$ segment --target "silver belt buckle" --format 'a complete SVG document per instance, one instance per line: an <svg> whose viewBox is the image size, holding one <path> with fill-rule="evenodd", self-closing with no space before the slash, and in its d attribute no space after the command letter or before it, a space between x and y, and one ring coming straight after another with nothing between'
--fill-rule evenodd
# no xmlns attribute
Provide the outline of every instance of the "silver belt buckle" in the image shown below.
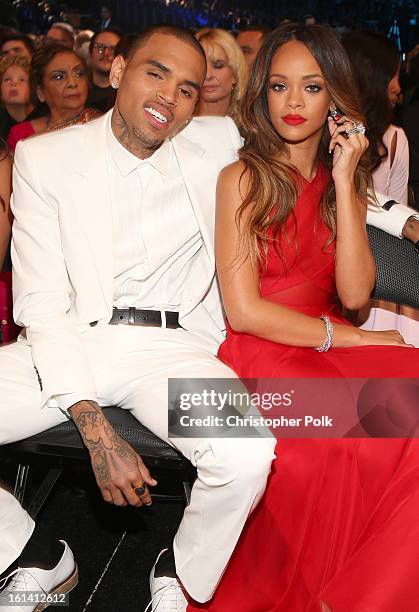
<svg viewBox="0 0 419 612"><path fill-rule="evenodd" d="M128 312L128 325L135 325L135 310L137 310L133 307L129 307Z"/></svg>

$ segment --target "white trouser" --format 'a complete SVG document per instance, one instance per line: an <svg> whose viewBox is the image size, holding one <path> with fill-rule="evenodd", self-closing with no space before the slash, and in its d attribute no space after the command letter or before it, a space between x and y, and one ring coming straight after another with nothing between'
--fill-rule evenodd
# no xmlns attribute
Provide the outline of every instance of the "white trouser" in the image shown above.
<svg viewBox="0 0 419 612"><path fill-rule="evenodd" d="M143 424L158 436L174 446L197 467L198 476L193 488L191 502L186 511L175 538L174 547L177 572L189 594L198 601L207 601L213 593L238 539L247 516L262 496L274 454L275 441L270 438L247 439L179 438L168 440L168 378L232 378L235 374L212 354L206 340L184 330L105 325L86 329L81 335L88 354L96 384L100 405L115 405L128 410ZM39 385L31 359L29 347L23 341L0 348L0 443L15 441L49 428L65 420L66 416L56 407L41 408Z"/></svg>
<svg viewBox="0 0 419 612"><path fill-rule="evenodd" d="M2 573L18 558L27 542L32 534L34 527L34 522L12 494L0 487L0 573Z"/></svg>

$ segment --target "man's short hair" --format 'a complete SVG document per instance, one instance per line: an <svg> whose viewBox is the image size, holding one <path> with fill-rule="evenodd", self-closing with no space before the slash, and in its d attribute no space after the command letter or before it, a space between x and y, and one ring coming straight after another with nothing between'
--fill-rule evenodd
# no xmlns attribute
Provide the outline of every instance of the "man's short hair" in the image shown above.
<svg viewBox="0 0 419 612"><path fill-rule="evenodd" d="M74 47L75 38L74 34L74 30L71 25L66 23L57 22L50 25L49 31L53 30L51 29L56 29L63 33L68 43L68 47L70 48Z"/></svg>
<svg viewBox="0 0 419 612"><path fill-rule="evenodd" d="M111 27L113 28L106 28L105 30L96 32L95 31L94 35L90 38L89 51L91 54L93 49L93 44L94 44L98 36L105 33L111 33L117 36L118 36L120 40L122 37L121 31L117 28L115 27Z"/></svg>
<svg viewBox="0 0 419 612"><path fill-rule="evenodd" d="M191 31L181 27L172 25L161 24L159 25L154 25L144 29L134 38L127 56L127 62L131 61L138 49L146 45L151 36L158 33L170 35L188 44L200 54L206 66L206 58L205 53L200 43L196 39L194 35Z"/></svg>
<svg viewBox="0 0 419 612"><path fill-rule="evenodd" d="M1 49L5 43L12 41L19 41L23 43L31 55L35 52L35 46L31 38L25 35L17 33L16 34L10 33L2 38L0 44Z"/></svg>

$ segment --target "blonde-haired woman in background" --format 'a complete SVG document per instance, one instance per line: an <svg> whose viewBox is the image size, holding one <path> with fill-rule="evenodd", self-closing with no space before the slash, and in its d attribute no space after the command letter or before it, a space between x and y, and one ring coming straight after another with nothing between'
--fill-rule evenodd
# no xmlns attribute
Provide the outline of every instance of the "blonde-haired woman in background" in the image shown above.
<svg viewBox="0 0 419 612"><path fill-rule="evenodd" d="M227 31L220 29L204 28L197 32L196 37L203 47L207 58L207 72L205 81L201 89L197 115L204 116L212 115L221 116L230 116L240 127L240 114L239 107L247 86L248 74L248 68L242 51L233 36Z"/></svg>

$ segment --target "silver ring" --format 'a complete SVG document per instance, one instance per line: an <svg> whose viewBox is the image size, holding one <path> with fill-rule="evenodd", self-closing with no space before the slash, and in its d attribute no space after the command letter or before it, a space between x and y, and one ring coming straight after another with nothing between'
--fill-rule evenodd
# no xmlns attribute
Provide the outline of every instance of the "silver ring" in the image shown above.
<svg viewBox="0 0 419 612"><path fill-rule="evenodd" d="M365 135L366 129L364 125L365 124L359 123L357 124L355 124L354 127L353 127L346 131L347 136L349 137L353 134L359 133L360 134Z"/></svg>

